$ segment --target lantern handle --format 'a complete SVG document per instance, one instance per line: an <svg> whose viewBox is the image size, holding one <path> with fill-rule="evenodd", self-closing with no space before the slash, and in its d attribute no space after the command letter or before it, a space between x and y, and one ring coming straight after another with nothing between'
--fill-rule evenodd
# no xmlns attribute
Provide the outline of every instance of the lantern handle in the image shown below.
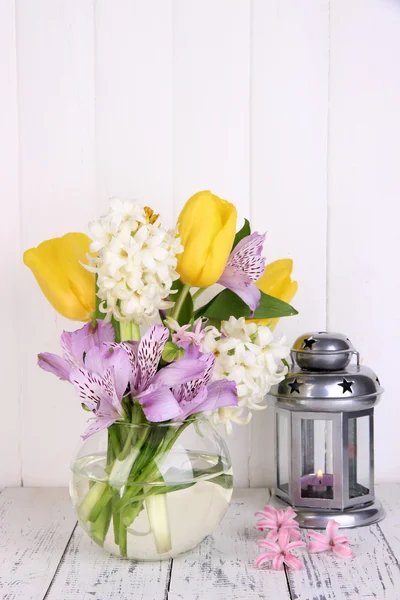
<svg viewBox="0 0 400 600"><path fill-rule="evenodd" d="M356 355L357 359L356 357L357 361L357 365L359 368L360 364L360 353L358 351L354 351L353 354Z"/></svg>

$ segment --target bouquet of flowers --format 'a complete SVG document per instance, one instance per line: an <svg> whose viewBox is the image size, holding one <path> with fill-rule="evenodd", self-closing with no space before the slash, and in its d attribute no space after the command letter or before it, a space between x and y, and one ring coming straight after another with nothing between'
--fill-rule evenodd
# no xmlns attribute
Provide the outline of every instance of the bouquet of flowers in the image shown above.
<svg viewBox="0 0 400 600"><path fill-rule="evenodd" d="M221 423L230 431L232 423L248 423L251 409L264 409L263 400L270 387L283 379L287 371L286 361L289 351L284 339L274 340L272 331L279 317L297 314L288 303L296 292L297 284L291 280L292 261L285 259L266 265L262 253L265 235L250 231L249 221L236 233L237 211L232 204L208 192L199 192L188 200L180 215L175 229L165 230L159 215L135 202L111 199L108 212L88 226L92 239L82 233L70 233L44 242L24 253L24 262L32 271L44 294L58 312L68 318L86 323L82 328L61 334L61 356L46 352L39 354L38 365L74 386L83 409L90 414L84 440L103 430L107 440L106 452L101 457L101 476L93 466L89 480L76 505L80 522L98 544L104 545L107 534L111 535L120 555L127 556L127 537L139 516L146 511L159 556L172 552L166 497L194 485L195 480L166 482L164 467L174 445L190 424L196 427L205 420L212 428ZM218 464L214 463L210 486L227 486L227 480L216 476ZM215 283L220 283L209 301L201 304L200 296ZM197 481L207 476L207 469L201 466L191 470Z"/></svg>

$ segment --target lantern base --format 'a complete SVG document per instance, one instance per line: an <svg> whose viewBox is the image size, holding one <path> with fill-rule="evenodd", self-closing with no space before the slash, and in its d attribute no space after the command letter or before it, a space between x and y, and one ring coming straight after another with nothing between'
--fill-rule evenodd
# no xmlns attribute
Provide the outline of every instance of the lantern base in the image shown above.
<svg viewBox="0 0 400 600"><path fill-rule="evenodd" d="M334 520L339 523L341 528L350 528L370 525L376 523L385 517L385 511L377 497L374 502L342 510L301 507L292 506L274 494L269 503L272 507L277 509L282 508L284 509L290 506L296 511L297 515L296 519L301 528L316 529L325 529L330 520Z"/></svg>

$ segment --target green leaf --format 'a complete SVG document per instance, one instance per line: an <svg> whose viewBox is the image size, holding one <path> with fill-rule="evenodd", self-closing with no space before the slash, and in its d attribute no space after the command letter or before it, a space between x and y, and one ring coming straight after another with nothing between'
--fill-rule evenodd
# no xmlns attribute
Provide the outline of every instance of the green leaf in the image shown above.
<svg viewBox="0 0 400 600"><path fill-rule="evenodd" d="M162 354L162 359L165 363L169 363L181 359L185 353L184 348L178 346L175 342L167 341L164 347Z"/></svg>
<svg viewBox="0 0 400 600"><path fill-rule="evenodd" d="M215 298L213 298L206 304L198 308L194 313L194 319L196 320L200 317L204 315L208 309L212 304L214 302Z"/></svg>
<svg viewBox="0 0 400 600"><path fill-rule="evenodd" d="M183 325L188 324L193 316L194 307L192 297L189 291L188 292L181 309L179 314L178 321L179 325ZM174 281L171 290L177 290L177 293L172 294L171 299L175 302L183 287L183 283L179 280Z"/></svg>
<svg viewBox="0 0 400 600"><path fill-rule="evenodd" d="M251 311L247 304L242 300L231 290L225 289L212 300L205 308L203 315L209 318L217 320L227 320L231 316L238 318L242 316L250 319ZM274 318L294 315L298 313L292 306L278 299L261 292L261 298L259 306L251 318L260 319Z"/></svg>
<svg viewBox="0 0 400 600"><path fill-rule="evenodd" d="M246 218L243 227L237 232L233 242L232 251L240 241L245 237L251 234L251 230L249 221Z"/></svg>
<svg viewBox="0 0 400 600"><path fill-rule="evenodd" d="M96 319L103 320L105 316L105 314L100 311L100 305L102 301L99 298L97 294L99 288L97 282L98 276L96 273L96 308L95 315Z"/></svg>

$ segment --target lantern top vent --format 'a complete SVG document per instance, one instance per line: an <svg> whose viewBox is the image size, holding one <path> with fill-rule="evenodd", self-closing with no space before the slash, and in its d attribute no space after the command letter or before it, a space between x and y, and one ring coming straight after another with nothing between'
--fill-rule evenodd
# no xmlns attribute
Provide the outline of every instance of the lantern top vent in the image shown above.
<svg viewBox="0 0 400 600"><path fill-rule="evenodd" d="M270 393L270 399L272 403L295 411L302 410L329 412L342 411L347 412L366 409L375 405L383 391L378 378L372 370L359 364L359 355L349 339L345 335L338 333L314 332L304 334L297 339L292 348L291 355L293 363L285 379L272 389ZM356 361L351 362L354 356Z"/></svg>
<svg viewBox="0 0 400 600"><path fill-rule="evenodd" d="M358 356L352 343L345 335L339 333L317 332L312 333L307 333L296 339L291 352L293 362L298 364L303 369L314 371L337 371L346 368L352 359L353 353Z"/></svg>

